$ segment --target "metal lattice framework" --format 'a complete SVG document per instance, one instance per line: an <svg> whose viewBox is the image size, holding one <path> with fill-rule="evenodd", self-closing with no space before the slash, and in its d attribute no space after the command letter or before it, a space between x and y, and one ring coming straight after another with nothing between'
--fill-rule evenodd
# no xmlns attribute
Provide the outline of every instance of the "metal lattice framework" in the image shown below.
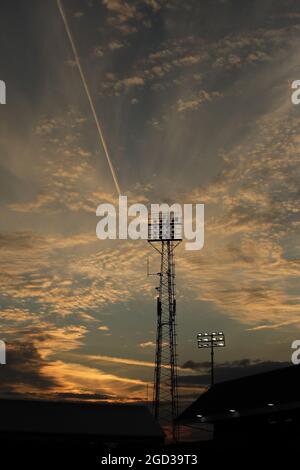
<svg viewBox="0 0 300 470"><path fill-rule="evenodd" d="M177 439L177 431L176 420L178 413L177 368L176 339L176 309L175 286L175 268L174 251L181 240L181 217L174 214L163 214L161 213L156 216L151 216L149 220L149 230L148 241L160 255L160 272L158 273L160 280L157 289L158 293L157 302L157 326L156 349L153 400L154 414L156 418L164 427L171 428L173 440Z"/></svg>

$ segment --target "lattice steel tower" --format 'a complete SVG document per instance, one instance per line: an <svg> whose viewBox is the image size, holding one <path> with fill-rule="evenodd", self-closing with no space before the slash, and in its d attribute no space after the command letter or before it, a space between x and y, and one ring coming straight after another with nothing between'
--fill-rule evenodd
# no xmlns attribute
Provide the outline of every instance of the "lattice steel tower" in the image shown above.
<svg viewBox="0 0 300 470"><path fill-rule="evenodd" d="M173 440L177 440L178 436L176 421L178 413L177 370L176 339L176 309L175 286L175 269L174 250L182 240L181 236L182 230L182 219L181 215L171 212L161 212L155 215L151 214L149 218L148 229L148 241L152 246L160 255L160 272L157 274L160 279L157 289L158 293L157 300L157 325L156 348L153 399L153 409L155 417L163 426L171 429Z"/></svg>

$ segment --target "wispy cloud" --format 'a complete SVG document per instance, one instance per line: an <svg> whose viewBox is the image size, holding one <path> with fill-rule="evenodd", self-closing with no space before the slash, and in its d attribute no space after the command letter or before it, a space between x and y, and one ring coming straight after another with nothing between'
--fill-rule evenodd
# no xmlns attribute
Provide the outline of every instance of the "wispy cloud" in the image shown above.
<svg viewBox="0 0 300 470"><path fill-rule="evenodd" d="M299 292L299 120L296 109L290 104L290 80L298 77L299 6L296 2L262 9L260 0L253 1L249 9L256 14L247 15L238 1L234 2L234 15L228 13L229 2L217 2L219 15L215 15L216 2L147 0L139 1L105 0L101 2L90 2L80 12L70 4L70 19L97 109L124 188L131 202L204 202L206 206L206 236L204 250L192 254L177 248L178 306L190 312L190 322L179 324L180 351L186 355L185 335L205 308L212 308L223 321L248 330L250 338L259 340L265 330L271 335L279 332L284 335L298 328L300 299ZM0 269L1 335L13 344L26 339L29 350L15 348L15 365L5 379L7 391L69 398L130 399L145 397L145 387L152 379L155 333L154 278L147 279L145 261L149 251L145 242L98 241L95 234L97 205L102 202L116 203L105 161L96 149L94 129L68 48L60 32L55 12L53 23L50 14L42 41L39 36L38 52L51 35L54 41L53 52L41 53L27 76L25 68L19 77L11 77L18 98L16 108L12 102L0 131L1 162L0 183L1 210ZM26 50L36 50L35 25L15 24L23 34ZM180 372L193 378L181 384L185 394L189 395L197 369L182 367ZM21 355L28 358L27 378L21 375ZM45 8L37 5L36 17L45 18ZM153 267L159 271L158 258L153 257ZM18 42L18 55L23 56L24 50ZM234 348L228 354L239 355Z"/></svg>

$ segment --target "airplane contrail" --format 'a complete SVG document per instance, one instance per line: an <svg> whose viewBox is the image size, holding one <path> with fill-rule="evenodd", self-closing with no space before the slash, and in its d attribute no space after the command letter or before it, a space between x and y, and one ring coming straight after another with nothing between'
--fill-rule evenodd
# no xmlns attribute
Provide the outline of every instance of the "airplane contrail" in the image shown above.
<svg viewBox="0 0 300 470"><path fill-rule="evenodd" d="M100 122L96 113L95 109L91 95L80 61L70 28L68 24L66 16L62 5L61 0L57 0L57 5L64 23L65 28L71 45L74 56L81 78L92 112L96 125L101 143L113 178L117 191L120 196L121 192L117 176L112 163L108 150L101 127Z"/></svg>

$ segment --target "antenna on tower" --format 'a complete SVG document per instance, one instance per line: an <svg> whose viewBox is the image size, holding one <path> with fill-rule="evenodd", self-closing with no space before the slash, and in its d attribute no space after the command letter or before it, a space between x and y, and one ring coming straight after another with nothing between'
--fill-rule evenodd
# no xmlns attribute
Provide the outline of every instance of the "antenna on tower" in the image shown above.
<svg viewBox="0 0 300 470"><path fill-rule="evenodd" d="M150 270L150 260L148 255L147 257L147 277L152 276L156 276L161 274L159 273L151 273Z"/></svg>
<svg viewBox="0 0 300 470"><path fill-rule="evenodd" d="M170 211L154 214L150 213L148 223L148 241L153 248L160 254L160 262L159 285L157 288L157 324L156 347L154 382L153 397L153 410L155 418L164 426L171 429L172 435L174 441L178 440L178 429L176 419L178 415L177 365L176 342L176 309L175 286L175 267L174 250L182 240L182 215Z"/></svg>

